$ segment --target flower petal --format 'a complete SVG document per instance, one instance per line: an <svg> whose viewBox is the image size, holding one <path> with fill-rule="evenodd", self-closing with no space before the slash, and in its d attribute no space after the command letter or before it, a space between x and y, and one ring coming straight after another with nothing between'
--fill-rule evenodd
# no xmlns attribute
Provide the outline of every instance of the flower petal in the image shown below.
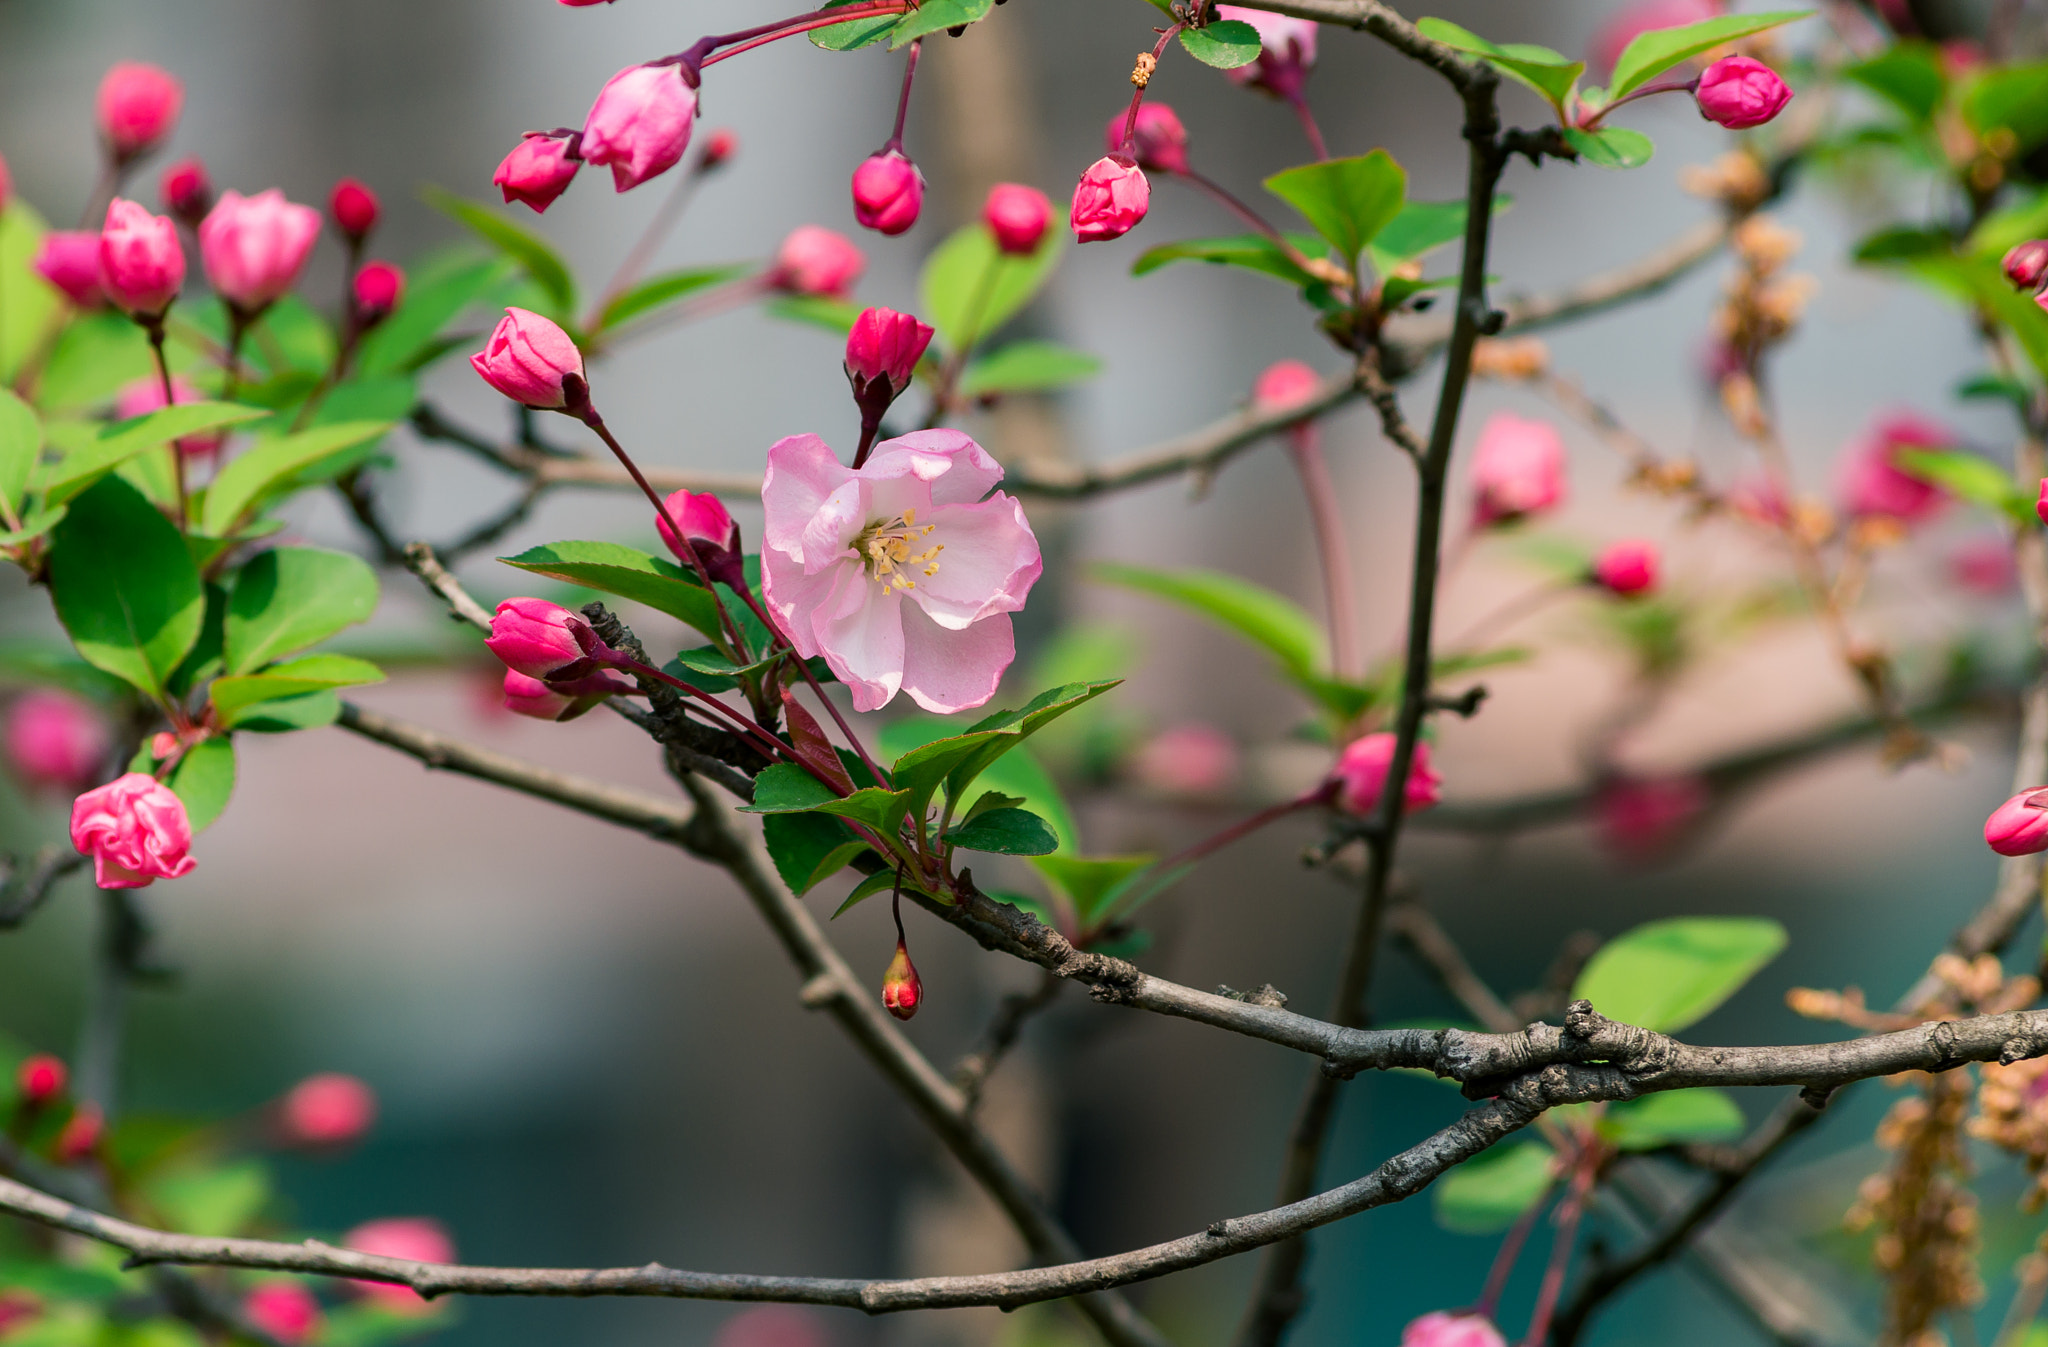
<svg viewBox="0 0 2048 1347"><path fill-rule="evenodd" d="M876 710L891 700L902 685L904 664L903 602L900 593L883 594L881 585L870 581L860 569L850 565L834 569L837 592L813 611L811 621L817 645L835 674L849 687L856 711Z"/></svg>
<svg viewBox="0 0 2048 1347"><path fill-rule="evenodd" d="M814 658L821 654L810 616L831 604L835 589L850 576L859 577L863 574L858 563L845 557L816 573L809 573L799 559L777 549L765 547L762 553L762 590L768 609L805 659Z"/></svg>
<svg viewBox="0 0 2048 1347"><path fill-rule="evenodd" d="M902 688L922 709L939 715L981 706L993 696L1004 672L1015 658L1012 621L1007 613L997 613L960 631L939 627L915 604L904 604L900 623Z"/></svg>
<svg viewBox="0 0 2048 1347"><path fill-rule="evenodd" d="M951 429L921 430L880 443L862 470L869 477L897 476L909 472L932 484L932 502L939 505L977 502L1002 480L1003 467L965 433Z"/></svg>
<svg viewBox="0 0 2048 1347"><path fill-rule="evenodd" d="M940 506L929 516L934 531L918 544L918 550L937 542L946 548L936 559L935 575L915 574L911 598L939 626L956 631L992 614L1019 611L1042 570L1041 551L1016 499L999 492L984 503Z"/></svg>
<svg viewBox="0 0 2048 1347"><path fill-rule="evenodd" d="M769 448L762 495L765 510L764 543L787 552L800 561L804 560L803 538L810 521L830 495L853 476L850 470L841 465L828 445L815 434L802 434L784 438Z"/></svg>

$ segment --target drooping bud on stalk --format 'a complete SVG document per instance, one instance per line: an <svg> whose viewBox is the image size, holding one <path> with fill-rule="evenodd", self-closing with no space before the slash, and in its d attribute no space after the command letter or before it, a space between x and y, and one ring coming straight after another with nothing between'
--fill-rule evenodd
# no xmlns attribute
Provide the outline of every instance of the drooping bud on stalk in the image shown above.
<svg viewBox="0 0 2048 1347"><path fill-rule="evenodd" d="M855 218L863 226L889 236L900 235L914 225L920 213L925 184L921 170L898 149L892 147L872 155L855 170L851 182Z"/></svg>
<svg viewBox="0 0 2048 1347"><path fill-rule="evenodd" d="M23 1106L32 1109L42 1108L61 1095L68 1081L68 1071L63 1061L51 1054L39 1053L26 1058L17 1069L16 1084Z"/></svg>
<svg viewBox="0 0 2048 1347"><path fill-rule="evenodd" d="M733 157L737 149L737 136L733 129L722 127L713 131L707 138L698 166L699 173L709 172L720 167Z"/></svg>
<svg viewBox="0 0 2048 1347"><path fill-rule="evenodd" d="M2034 788L2012 796L1989 816L1984 827L1985 842L1997 853L2008 857L2048 851L2048 789Z"/></svg>
<svg viewBox="0 0 2048 1347"><path fill-rule="evenodd" d="M360 1252L424 1263L451 1263L457 1257L454 1242L441 1222L425 1216L376 1219L356 1226L341 1237L341 1246ZM357 1294L382 1309L402 1314L423 1314L431 1311L430 1302L409 1287L378 1282L352 1281L347 1284Z"/></svg>
<svg viewBox="0 0 2048 1347"><path fill-rule="evenodd" d="M698 103L697 88L681 66L635 65L619 72L601 88L583 127L581 155L587 163L612 167L616 191L625 192L676 165L687 148Z"/></svg>
<svg viewBox="0 0 2048 1347"><path fill-rule="evenodd" d="M167 213L190 229L196 230L212 208L214 196L211 182L202 161L196 157L190 157L166 169L159 179L160 198Z"/></svg>
<svg viewBox="0 0 2048 1347"><path fill-rule="evenodd" d="M984 204L982 218L994 237L1000 251L1008 255L1027 256L1033 254L1047 231L1052 217L1051 202L1045 194L1029 186L1001 182L992 188Z"/></svg>
<svg viewBox="0 0 2048 1347"><path fill-rule="evenodd" d="M185 274L185 259L174 223L167 217L153 216L137 202L116 197L110 204L99 242L99 285L114 305L138 319L159 319L179 293Z"/></svg>
<svg viewBox="0 0 2048 1347"><path fill-rule="evenodd" d="M909 956L906 943L900 937L894 956L885 972L882 988L882 999L885 1007L897 1019L907 1021L914 1017L921 1003L922 995L921 980Z"/></svg>
<svg viewBox="0 0 2048 1347"><path fill-rule="evenodd" d="M566 190L582 166L582 159L568 157L566 141L546 134L530 134L501 162L493 178L494 185L500 186L505 203L521 202L541 214Z"/></svg>
<svg viewBox="0 0 2048 1347"><path fill-rule="evenodd" d="M36 272L63 293L76 306L89 309L103 307L108 300L101 286L99 257L100 235L92 232L56 230L45 234L31 266Z"/></svg>
<svg viewBox="0 0 2048 1347"><path fill-rule="evenodd" d="M471 356L472 367L500 393L526 406L547 410L561 410L569 404L564 381L572 376L580 380L584 377L584 363L579 349L563 329L544 316L519 308L509 306L484 350Z"/></svg>
<svg viewBox="0 0 2048 1347"><path fill-rule="evenodd" d="M1140 105L1134 124L1126 111L1119 111L1105 126L1106 150L1113 155L1123 148L1126 125L1132 125L1130 152L1142 169L1179 174L1191 170L1187 152L1189 137L1184 125L1169 105L1153 100Z"/></svg>
<svg viewBox="0 0 2048 1347"><path fill-rule="evenodd" d="M1702 116L1727 129L1746 129L1770 122L1792 98L1792 91L1768 65L1747 56L1729 56L1715 62L1701 75L1694 93Z"/></svg>
<svg viewBox="0 0 2048 1347"><path fill-rule="evenodd" d="M912 316L885 308L870 307L859 315L849 331L843 367L865 423L878 423L888 406L909 387L915 369L932 338L934 329Z"/></svg>
<svg viewBox="0 0 2048 1347"><path fill-rule="evenodd" d="M368 186L353 178L344 178L335 184L329 199L329 215L341 234L352 243L358 244L375 229L381 215L380 200Z"/></svg>
<svg viewBox="0 0 2048 1347"><path fill-rule="evenodd" d="M1590 574L1594 583L1620 597L1634 597L1654 588L1658 580L1659 558L1655 545L1649 541L1629 540L1612 544L1600 554L1593 564Z"/></svg>
<svg viewBox="0 0 2048 1347"><path fill-rule="evenodd" d="M2020 243L2006 253L2002 264L2005 275L2015 287L2024 290L2038 290L2048 275L2048 240L2036 239Z"/></svg>
<svg viewBox="0 0 2048 1347"><path fill-rule="evenodd" d="M278 1121L284 1139L290 1144L317 1148L345 1146L361 1139L375 1122L378 1100L369 1086L357 1077L341 1073L321 1073L302 1080L285 1095L278 1106Z"/></svg>
<svg viewBox="0 0 2048 1347"><path fill-rule="evenodd" d="M1143 219L1149 207L1149 184L1135 160L1118 152L1097 160L1085 171L1075 191L1070 212L1070 224L1079 242L1104 241L1122 236Z"/></svg>
<svg viewBox="0 0 2048 1347"><path fill-rule="evenodd" d="M352 282L352 296L357 321L362 329L367 330L383 320L397 307L403 296L405 281L403 270L393 264L373 259L359 268Z"/></svg>
<svg viewBox="0 0 2048 1347"><path fill-rule="evenodd" d="M1398 741L1392 732L1378 732L1360 737L1345 747L1331 773L1337 788L1334 803L1344 812L1360 816L1370 815L1375 810L1393 760ZM1414 745L1403 801L1404 812L1415 812L1438 803L1441 778L1431 770L1428 743L1419 741Z"/></svg>
<svg viewBox="0 0 2048 1347"><path fill-rule="evenodd" d="M769 280L776 288L800 295L845 298L865 270L865 256L851 240L833 230L807 224L792 231L778 250Z"/></svg>
<svg viewBox="0 0 2048 1347"><path fill-rule="evenodd" d="M666 547L682 562L701 564L709 575L738 589L745 584L740 529L721 500L713 494L677 490L664 500L664 512L657 514L656 529ZM670 524L671 518L682 531L680 538Z"/></svg>
<svg viewBox="0 0 2048 1347"><path fill-rule="evenodd" d="M87 1103L79 1105L61 1130L53 1146L55 1157L62 1164L75 1164L89 1157L97 1150L104 1132L104 1115L97 1105Z"/></svg>
<svg viewBox="0 0 2048 1347"><path fill-rule="evenodd" d="M232 306L248 317L259 313L293 288L318 238L321 225L320 213L312 207L290 202L274 187L248 198L232 190L226 191L198 228L203 265L211 286Z"/></svg>
<svg viewBox="0 0 2048 1347"><path fill-rule="evenodd" d="M587 656L585 642L598 639L586 620L572 611L536 597L516 597L503 600L497 607L486 646L509 668L541 681L553 673L583 662Z"/></svg>
<svg viewBox="0 0 2048 1347"><path fill-rule="evenodd" d="M108 69L97 92L96 115L101 136L115 162L124 164L154 148L172 132L182 106L183 85L167 71L148 63L120 62Z"/></svg>

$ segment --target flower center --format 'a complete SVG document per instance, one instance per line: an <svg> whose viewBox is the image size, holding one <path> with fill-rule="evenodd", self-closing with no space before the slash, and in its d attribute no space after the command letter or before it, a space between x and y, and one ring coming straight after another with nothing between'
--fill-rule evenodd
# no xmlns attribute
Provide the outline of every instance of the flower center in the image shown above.
<svg viewBox="0 0 2048 1347"><path fill-rule="evenodd" d="M884 596L894 589L908 590L915 588L915 581L907 572L920 570L926 578L937 572L936 558L944 544L934 544L920 552L913 552L912 547L933 531L934 525L917 525L913 508L904 510L900 516L872 522L855 537L853 545L870 577L881 581Z"/></svg>

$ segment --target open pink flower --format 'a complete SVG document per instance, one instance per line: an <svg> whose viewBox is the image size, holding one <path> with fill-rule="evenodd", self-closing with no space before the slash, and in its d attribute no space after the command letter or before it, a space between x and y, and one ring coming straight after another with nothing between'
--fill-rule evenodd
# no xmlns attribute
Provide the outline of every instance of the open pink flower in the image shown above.
<svg viewBox="0 0 2048 1347"><path fill-rule="evenodd" d="M1315 21L1232 5L1219 5L1217 12L1222 18L1247 22L1259 32L1263 51L1253 63L1223 71L1228 79L1245 86L1259 88L1282 98L1296 98L1316 62L1318 26Z"/></svg>
<svg viewBox="0 0 2048 1347"><path fill-rule="evenodd" d="M1043 567L1039 546L1018 502L1000 492L990 495L1003 470L986 451L960 431L936 428L885 441L859 470L844 467L821 438L807 434L784 438L769 449L764 487L763 589L769 607L804 658L822 656L851 691L856 710L875 711L902 690L927 711L944 714L981 705L991 697L1015 653L1009 613L1020 610Z"/></svg>
<svg viewBox="0 0 2048 1347"><path fill-rule="evenodd" d="M793 230L780 246L769 274L769 283L778 289L801 295L846 298L864 271L865 259L859 248L844 236L820 226L806 225Z"/></svg>
<svg viewBox="0 0 2048 1347"><path fill-rule="evenodd" d="M1958 437L1944 426L1911 412L1898 412L1883 418L1844 458L1837 482L1843 511L1856 519L1883 515L1911 526L1925 521L1940 511L1948 498L1942 488L1905 472L1898 464L1898 455L1904 450L1954 447Z"/></svg>
<svg viewBox="0 0 2048 1347"><path fill-rule="evenodd" d="M1565 493L1565 449L1558 431L1548 423L1503 412L1494 414L1482 428L1469 474L1475 497L1475 521L1481 526L1534 514L1556 505Z"/></svg>
<svg viewBox="0 0 2048 1347"><path fill-rule="evenodd" d="M187 854L193 837L184 803L167 787L145 773L132 772L75 799L69 832L76 851L94 858L96 883L102 889L146 887L157 879L181 878L196 868L196 861Z"/></svg>

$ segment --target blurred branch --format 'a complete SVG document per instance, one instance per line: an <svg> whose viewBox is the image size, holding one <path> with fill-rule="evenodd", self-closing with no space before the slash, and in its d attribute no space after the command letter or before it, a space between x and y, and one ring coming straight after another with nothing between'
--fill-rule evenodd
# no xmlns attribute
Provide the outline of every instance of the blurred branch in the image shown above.
<svg viewBox="0 0 2048 1347"><path fill-rule="evenodd" d="M406 545L401 554L402 564L447 604L453 616L487 633L491 630L492 616L441 563L433 548L425 542L416 542Z"/></svg>
<svg viewBox="0 0 2048 1347"><path fill-rule="evenodd" d="M18 928L49 898L58 880L80 869L86 863L86 857L79 854L66 854L54 845L45 845L26 864L12 857L7 858L5 878L0 884L0 931Z"/></svg>
<svg viewBox="0 0 2048 1347"><path fill-rule="evenodd" d="M1426 910L1415 902L1401 902L1388 909L1387 929L1406 945L1474 1019L1491 1032L1514 1033L1523 1023L1473 971L1455 942Z"/></svg>
<svg viewBox="0 0 2048 1347"><path fill-rule="evenodd" d="M997 1066L1014 1045L1028 1021L1054 1001L1065 984L1064 980L1049 972L1042 975L1039 987L1029 992L1010 993L1003 998L991 1023L977 1047L963 1058L953 1072L952 1083L961 1093L970 1112L978 1106L982 1089Z"/></svg>

